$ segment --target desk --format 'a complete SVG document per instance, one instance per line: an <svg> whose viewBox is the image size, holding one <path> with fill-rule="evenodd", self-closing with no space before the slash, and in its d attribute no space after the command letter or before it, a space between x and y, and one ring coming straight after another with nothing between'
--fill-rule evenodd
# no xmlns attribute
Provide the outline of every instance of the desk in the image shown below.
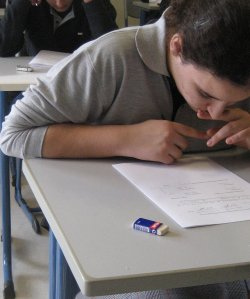
<svg viewBox="0 0 250 299"><path fill-rule="evenodd" d="M1 174L1 185L2 207L2 229L3 251L3 261L4 283L4 298L14 298L14 289L12 277L11 264L11 232L10 209L10 192L9 188L10 184L9 179L9 159L0 150ZM44 74L41 72L32 72L28 73L24 72L16 72L16 65L27 65L31 58L27 57L13 57L9 58L0 58L0 123L2 129L2 123L6 114L9 112L9 104L6 97L6 91L23 91L31 84L35 83L38 76Z"/></svg>
<svg viewBox="0 0 250 299"><path fill-rule="evenodd" d="M188 286L221 282L250 278L250 236L249 231L250 221L184 229L178 225L140 192L113 168L111 164L125 160L94 159L90 160L64 160L33 159L23 161L23 171L30 186L47 220L82 293L91 296L146 290ZM250 175L249 170L250 162L249 151L237 154L227 150L224 154L213 154L213 159L250 182ZM170 231L164 238L136 231L131 228L132 222L139 217L143 217L161 221L170 225ZM51 277L51 298L65 298L69 299L74 297L60 297L55 290L52 284L62 286L53 273ZM55 264L56 256L52 246L50 261L51 269L55 271ZM63 277L62 273L57 278Z"/></svg>
<svg viewBox="0 0 250 299"><path fill-rule="evenodd" d="M133 5L139 7L141 9L140 18L140 25L145 25L147 18L148 13L150 13L152 11L159 11L160 9L159 5L154 3L147 3L140 1L133 1Z"/></svg>

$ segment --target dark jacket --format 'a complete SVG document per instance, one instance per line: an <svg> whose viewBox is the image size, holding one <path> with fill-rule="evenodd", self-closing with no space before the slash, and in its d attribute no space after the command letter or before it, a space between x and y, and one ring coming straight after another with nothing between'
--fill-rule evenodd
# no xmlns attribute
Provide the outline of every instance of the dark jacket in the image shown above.
<svg viewBox="0 0 250 299"><path fill-rule="evenodd" d="M27 55L34 56L41 50L50 50L64 52L72 52L81 45L105 33L118 28L115 22L116 12L109 0L94 0L93 2L86 4L81 0L73 0L73 7L75 18L69 20L57 28L55 33L53 29L53 17L50 12L50 7L47 1L43 0L39 6L32 6L29 0L12 0L8 5L4 17L1 21L0 26L0 57L13 56L25 46Z"/></svg>

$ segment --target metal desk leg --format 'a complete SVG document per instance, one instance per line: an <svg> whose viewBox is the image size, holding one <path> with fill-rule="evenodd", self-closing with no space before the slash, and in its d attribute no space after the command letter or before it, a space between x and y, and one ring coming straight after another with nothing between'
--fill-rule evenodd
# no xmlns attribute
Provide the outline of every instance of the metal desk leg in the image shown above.
<svg viewBox="0 0 250 299"><path fill-rule="evenodd" d="M3 295L5 299L10 299L15 298L15 294L12 276L11 246L11 229L10 206L10 192L9 169L9 158L0 151L1 177L1 186L2 208L2 230L3 252L3 260L4 288ZM0 92L0 125L2 129L2 123L4 118L8 111L8 102L6 98L4 92Z"/></svg>
<svg viewBox="0 0 250 299"><path fill-rule="evenodd" d="M49 235L49 277L50 281L49 288L49 299L55 299L56 293L56 254L57 242L51 229L50 228Z"/></svg>
<svg viewBox="0 0 250 299"><path fill-rule="evenodd" d="M21 208L28 219L32 225L33 230L38 234L42 233L41 232L40 226L36 217L35 218L35 213L41 213L41 211L40 207L36 208L30 208L24 199L23 199L21 191L21 185L22 165L22 160L16 158L15 161L15 170L14 168L16 178L15 181L15 199L18 204Z"/></svg>
<svg viewBox="0 0 250 299"><path fill-rule="evenodd" d="M50 229L50 295L49 299L74 299L77 293L79 292L79 288L72 273L62 252L59 245L56 240L54 236L52 231Z"/></svg>

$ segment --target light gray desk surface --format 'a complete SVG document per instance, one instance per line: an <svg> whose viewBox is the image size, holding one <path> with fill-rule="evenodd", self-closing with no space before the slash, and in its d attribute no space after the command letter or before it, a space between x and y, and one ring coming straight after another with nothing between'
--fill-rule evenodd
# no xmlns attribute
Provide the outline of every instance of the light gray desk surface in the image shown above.
<svg viewBox="0 0 250 299"><path fill-rule="evenodd" d="M157 207L113 168L111 164L125 161L116 159L84 160L62 160L33 159L24 161L23 168L24 173L36 198L46 217L82 292L90 296L153 289L158 289L204 284L250 278L250 221L185 229L176 224L172 219ZM223 153L213 154L215 160L250 182L250 158L249 151L242 153L227 151ZM170 227L170 232L165 236L161 237L132 230L132 224L139 216L167 223Z"/></svg>
<svg viewBox="0 0 250 299"><path fill-rule="evenodd" d="M45 72L43 71L25 72L17 72L16 70L16 66L19 65L28 65L28 64L31 59L31 57L10 57L6 58L0 58L0 91L22 91L26 89L29 85L34 84L36 83L36 79L40 76L45 74Z"/></svg>

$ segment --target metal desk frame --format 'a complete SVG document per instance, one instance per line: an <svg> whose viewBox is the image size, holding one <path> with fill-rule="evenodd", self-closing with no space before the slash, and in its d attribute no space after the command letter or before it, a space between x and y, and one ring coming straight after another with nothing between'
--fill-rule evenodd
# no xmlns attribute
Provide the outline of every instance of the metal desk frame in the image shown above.
<svg viewBox="0 0 250 299"><path fill-rule="evenodd" d="M11 243L11 216L10 201L9 158L0 151L1 179L2 216L2 231L3 253L3 266L4 288L3 293L4 299L10 299L15 298L15 293L12 275L12 266ZM8 101L6 93L8 91L23 91L31 84L35 83L37 77L44 74L44 72L20 73L16 73L16 65L20 64L25 65L30 61L31 57L11 57L9 58L0 58L0 63L1 67L0 74L0 116L1 130L2 128L2 123L10 108L10 104Z"/></svg>

